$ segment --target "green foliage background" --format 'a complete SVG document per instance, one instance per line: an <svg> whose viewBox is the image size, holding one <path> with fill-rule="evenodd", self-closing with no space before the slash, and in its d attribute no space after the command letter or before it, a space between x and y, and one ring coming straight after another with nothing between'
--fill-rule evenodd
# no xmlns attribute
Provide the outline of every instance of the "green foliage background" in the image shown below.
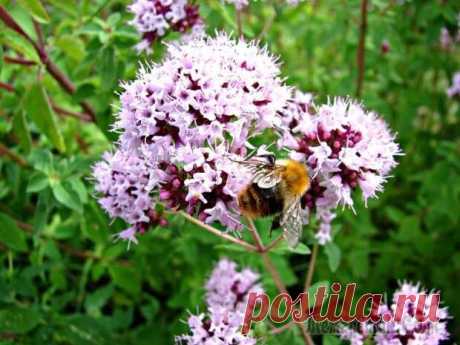
<svg viewBox="0 0 460 345"><path fill-rule="evenodd" d="M31 44L20 35L0 25L0 57L21 57L36 63L30 66L7 63L0 58L0 81L15 88L11 92L0 88L0 263L0 344L172 344L174 335L185 333L188 311L204 310L203 284L218 257L226 256L262 272L264 286L273 295L276 290L258 257L239 251L182 219L171 219L168 229L155 229L140 238L140 244L127 251L125 243L114 243L111 235L125 227L121 221L112 223L97 204L89 177L90 167L117 137L109 131L116 109L119 80L133 80L140 61L159 60L164 50L158 43L153 57L137 56L133 47L138 41L138 35L127 23L131 18L126 10L127 0L44 0L41 8L39 0L1 1L31 39L38 40L32 17L40 24L49 57L74 83L76 90L72 95L67 94L46 71ZM460 279L460 180L459 99L447 99L446 90L454 72L460 69L460 47L447 52L439 48L440 27L455 28L460 7L456 0L390 1L372 0L370 4L365 50L366 63L362 99L365 106L382 114L394 130L405 153L381 196L364 208L359 200L356 216L349 210L341 211L334 228L335 244L320 250L314 281L358 282L360 292L392 293L399 280L419 281L429 289L439 289L443 300L457 321L460 317L458 286ZM272 52L281 56L283 73L288 83L317 94L317 100L326 100L328 95L355 95L357 77L356 54L359 36L359 1L306 1L293 9L275 1L253 2L244 17L245 35L254 39L273 16L273 25L262 40ZM300 291L310 256L277 251L271 256L293 294ZM234 10L216 0L199 0L200 10L210 33L217 29L236 31ZM60 116L50 102L58 107L82 113L79 103L86 100L95 110L96 122L88 122L68 116ZM302 344L293 329L271 340L270 344ZM451 320L449 327L455 341L460 335L459 324ZM315 336L317 343L338 344L336 338ZM390 43L390 51L384 54L380 48L384 39ZM311 232L304 237L307 244L311 243Z"/></svg>

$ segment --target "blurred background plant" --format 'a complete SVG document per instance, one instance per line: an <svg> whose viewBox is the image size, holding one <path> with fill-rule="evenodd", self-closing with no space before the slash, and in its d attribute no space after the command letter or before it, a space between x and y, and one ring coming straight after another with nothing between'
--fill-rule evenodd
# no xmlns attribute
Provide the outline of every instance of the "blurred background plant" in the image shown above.
<svg viewBox="0 0 460 345"><path fill-rule="evenodd" d="M139 55L135 47L142 39L129 22L134 18L127 8L129 1L2 0L0 40L0 238L2 263L0 285L0 340L5 344L108 344L115 341L120 344L171 344L175 335L186 333L188 311L204 310L204 282L220 257L225 256L260 273L264 289L273 296L276 289L258 257L237 250L181 218L170 217L168 227L149 231L127 252L125 242L114 243L111 235L127 227L120 221L111 222L93 197L93 184L89 179L91 167L118 136L110 130L118 105L119 80L133 80L140 61L160 61L165 50L161 40L153 41L153 53ZM398 134L398 141L405 153L379 199L370 201L367 208L357 205L358 217L348 210L340 212L333 228L334 242L320 249L314 281L358 282L360 292L393 292L402 278L421 282L424 287L438 289L452 316L460 317L460 301L456 295L460 272L460 226L459 99L457 94L447 91L455 85L454 73L460 69L460 45L458 41L460 4L455 1L305 1L290 7L283 1L253 1L237 16L233 5L214 0L194 1L209 34L218 29L236 33L240 19L246 38L258 39L281 58L283 74L289 84L315 94L318 100L325 101L328 95L350 95L362 99L366 107L380 113ZM292 294L301 291L309 257L308 247L296 253L277 249L270 255ZM268 341L274 344L302 344L293 328ZM338 337L313 336L316 343L339 344ZM454 340L460 336L460 327L451 320L449 328ZM167 41L177 40L181 34L171 31L162 38ZM368 29L362 32L363 4ZM261 233L268 242L268 230Z"/></svg>

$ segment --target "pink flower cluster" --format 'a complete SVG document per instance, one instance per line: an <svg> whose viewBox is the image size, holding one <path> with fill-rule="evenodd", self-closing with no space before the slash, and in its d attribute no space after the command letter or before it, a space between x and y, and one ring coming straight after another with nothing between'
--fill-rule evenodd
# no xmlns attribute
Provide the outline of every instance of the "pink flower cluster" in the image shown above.
<svg viewBox="0 0 460 345"><path fill-rule="evenodd" d="M460 12L457 17L457 24L453 34L450 30L445 27L441 28L440 34L439 37L439 42L441 46L442 49L448 51L452 50L455 44L460 42Z"/></svg>
<svg viewBox="0 0 460 345"><path fill-rule="evenodd" d="M236 229L241 227L234 197L250 179L249 174L242 171L240 166L231 163L230 159L240 159L245 153L249 137L259 134L265 129L279 125L278 111L282 109L290 95L290 89L283 84L279 76L280 70L274 58L266 50L244 41L236 41L223 34L213 38L198 36L180 45L169 45L167 55L162 63L142 68L136 80L125 85L120 98L121 104L115 128L120 134L117 151L113 154L107 154L102 161L95 166L96 191L100 193L100 203L112 218L119 217L133 225L124 236L132 240L139 223L149 224L149 212L159 200L171 209L180 209L197 216L203 221L209 223L218 221L229 229Z"/></svg>
<svg viewBox="0 0 460 345"><path fill-rule="evenodd" d="M312 177L311 187L304 197L303 201L308 212L315 211L320 221L320 228L316 236L321 245L330 240L330 223L334 217L333 210L340 205L353 207L352 192L357 189L361 190L365 203L370 198L374 197L381 191L391 169L396 166L395 156L401 153L393 135L384 121L374 113L366 111L361 105L349 99L335 98L327 104L318 106L314 105L309 94L298 93L281 114L283 124L278 146L292 150L290 154L292 158L306 163L310 169Z"/></svg>
<svg viewBox="0 0 460 345"><path fill-rule="evenodd" d="M246 306L249 292L253 292L260 293L264 291L258 282L259 278L258 274L247 268L239 272L236 270L237 264L226 259L221 259L214 269L206 285L206 301L208 310L207 314L191 315L188 320L188 324L190 328L190 334L177 337L176 344L199 345L217 344L228 345L252 345L256 344L256 339L241 334L241 327L243 323L244 315L244 310Z"/></svg>
<svg viewBox="0 0 460 345"><path fill-rule="evenodd" d="M132 4L128 6L128 10L135 15L131 23L142 36L142 41L135 47L140 51L151 51L151 44L158 38L165 35L170 31L186 32L186 31L202 24L199 14L198 6L190 4L185 0L135 0Z"/></svg>
<svg viewBox="0 0 460 345"><path fill-rule="evenodd" d="M460 71L455 73L452 79L452 84L447 90L447 95L452 98L452 97L456 96L460 96Z"/></svg>
<svg viewBox="0 0 460 345"><path fill-rule="evenodd" d="M416 315L417 306L410 301L406 301L404 308L402 320L396 322L393 317L391 322L382 322L376 325L366 324L361 324L359 332L348 327L343 327L340 331L341 338L348 341L353 345L362 345L370 339L377 345L438 345L443 341L449 338L449 334L447 331L447 320L449 316L446 308L439 308L437 313L438 321L435 322L428 320L421 322L417 320ZM433 293L428 293L420 288L419 284L415 285L408 283L403 283L398 291L394 293L391 306L382 305L379 311L380 315L390 314L394 316L397 309L398 295L410 295L427 294L423 311L424 315L428 314L431 303L433 297ZM375 334L372 330L375 329Z"/></svg>
<svg viewBox="0 0 460 345"><path fill-rule="evenodd" d="M361 189L365 201L380 192L390 171L396 164L394 157L400 152L392 134L383 120L373 113L365 111L361 105L348 99L336 98L330 103L319 106L314 105L310 94L296 93L293 97L292 90L283 83L276 59L264 49L243 40L233 40L223 33L213 38L202 35L192 35L189 40L168 46L166 56L161 63L141 68L136 80L123 85L124 90L120 97L120 109L114 127L120 134L117 151L106 155L93 169L100 203L112 218L122 218L132 226L118 236L135 242L135 235L148 229L150 225L165 225L166 221L154 211L159 201L169 209L183 210L207 223L219 222L229 229L241 229L235 196L251 180L250 172L231 162L242 158L250 145L248 140L268 129L276 128L280 135L279 148L292 150L291 157L309 165L312 177L312 186L303 199L306 222L313 211L321 222L316 236L321 245L331 240L331 221L335 218L334 209L341 205L353 207L352 190Z"/></svg>

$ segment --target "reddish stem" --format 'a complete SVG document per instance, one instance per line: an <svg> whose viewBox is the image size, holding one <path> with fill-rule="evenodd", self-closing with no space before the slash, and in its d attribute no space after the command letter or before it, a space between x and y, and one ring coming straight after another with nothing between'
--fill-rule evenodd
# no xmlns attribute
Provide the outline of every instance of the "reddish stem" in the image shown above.
<svg viewBox="0 0 460 345"><path fill-rule="evenodd" d="M15 57L5 56L4 58L4 62L6 63L13 64L17 64L27 66L31 66L36 65L36 62L22 58L23 57Z"/></svg>
<svg viewBox="0 0 460 345"><path fill-rule="evenodd" d="M356 57L358 72L357 80L356 97L360 99L362 92L364 79L365 67L365 40L367 28L367 20L368 4L368 0L361 0L361 10L360 27L359 40Z"/></svg>
<svg viewBox="0 0 460 345"><path fill-rule="evenodd" d="M308 269L305 282L304 291L307 292L311 285L314 271L315 270L316 260L318 252L319 246L316 242L313 247L312 253L311 255Z"/></svg>
<svg viewBox="0 0 460 345"><path fill-rule="evenodd" d="M52 107L55 112L61 115L73 117L86 122L90 122L92 121L90 116L89 114L76 112L64 109L57 105L53 103L52 102Z"/></svg>
<svg viewBox="0 0 460 345"><path fill-rule="evenodd" d="M0 83L0 89L4 89L9 92L15 92L15 90L13 86L9 84L1 82Z"/></svg>
<svg viewBox="0 0 460 345"><path fill-rule="evenodd" d="M0 143L0 156L4 156L3 155L8 157L22 167L28 167L28 165L27 161L12 151L7 147L4 145Z"/></svg>
<svg viewBox="0 0 460 345"><path fill-rule="evenodd" d="M259 235L257 229L251 219L248 218L248 227L251 234L255 242L259 252L262 258L265 267L270 274L276 286L280 293L287 293L286 287L284 284L278 271L271 260L268 253L267 254L266 248L263 244ZM314 345L313 339L303 324L299 323L295 323L300 330L306 345Z"/></svg>

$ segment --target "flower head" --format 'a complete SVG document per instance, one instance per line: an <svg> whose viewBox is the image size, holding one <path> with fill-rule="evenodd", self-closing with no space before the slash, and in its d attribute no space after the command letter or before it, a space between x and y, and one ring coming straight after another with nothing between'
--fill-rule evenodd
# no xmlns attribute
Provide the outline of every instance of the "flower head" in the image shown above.
<svg viewBox="0 0 460 345"><path fill-rule="evenodd" d="M154 168L134 151L128 151L118 150L113 153L107 152L103 155L103 160L95 164L93 168L93 176L95 180L95 189L100 195L99 202L103 209L113 218L121 218L133 225L116 235L116 238L128 241L128 245L132 242L137 243L136 234L145 232L150 226L161 225L159 226L166 226L168 221L155 211L151 193L161 180L161 175L158 170Z"/></svg>
<svg viewBox="0 0 460 345"><path fill-rule="evenodd" d="M149 169L148 163L133 152L117 151L113 153L106 152L103 157L103 161L97 162L93 169L93 175L96 181L95 190L100 194L99 203L108 213L113 218L119 217L131 224L149 221L148 213L152 206L152 201L150 197L150 192L157 181L151 169Z"/></svg>
<svg viewBox="0 0 460 345"><path fill-rule="evenodd" d="M254 292L261 293L263 290L258 282L260 278L258 274L248 268L244 269L240 272L236 271L237 263L224 259L223 259L218 262L206 284L206 299L208 306L221 306L227 309L237 311L243 313L247 303L247 299L250 292Z"/></svg>
<svg viewBox="0 0 460 345"><path fill-rule="evenodd" d="M123 183L129 187L114 189L112 179L106 176L110 171L112 162L100 162L94 171L98 184L112 189L108 195L104 188L98 187L103 206L113 218L121 217L131 224L149 224L149 212L153 203L160 202L172 209L180 209L197 216L202 221L209 223L217 221L231 229L241 228L235 200L235 196L251 177L230 161L245 154L249 137L260 134L263 130L277 125L280 119L276 112L282 109L291 91L282 83L280 71L275 59L265 50L254 44L243 41L236 41L223 34L213 38L198 34L183 42L169 45L165 59L162 63L142 68L136 80L124 85L124 92L120 95L121 105L114 128L121 132L115 160L129 176ZM141 194L137 188L140 183L144 187ZM131 157L136 157L136 164L131 164ZM136 188L128 188L134 183Z"/></svg>
<svg viewBox="0 0 460 345"><path fill-rule="evenodd" d="M313 177L310 189L303 198L304 205L312 211L316 211L323 224L317 237L323 244L330 239L330 221L335 217L330 211L340 205L353 207L353 200L351 194L353 190L360 189L365 202L370 198L376 197L377 193L381 191L391 169L396 165L395 156L400 154L400 150L385 122L373 112L368 112L359 104L347 99L337 98L327 104L315 107L304 94L301 99L298 93L291 103L281 114L283 123L282 132L279 142L279 146L291 149L291 157L300 161L304 161L310 169Z"/></svg>
<svg viewBox="0 0 460 345"><path fill-rule="evenodd" d="M245 309L249 292L259 292L263 291L261 287L257 282L259 278L258 274L247 268L238 273L236 263L223 258L216 265L209 279L206 284L206 301L208 309L207 314L191 315L188 320L188 324L190 328L190 334L180 336L176 338L176 344L199 345L217 344L228 345L255 345L257 340L249 336L244 336L241 332L241 327L243 323Z"/></svg>
<svg viewBox="0 0 460 345"><path fill-rule="evenodd" d="M374 333L367 331L372 325L364 323L360 324L360 331L354 330L348 327L344 327L340 329L341 338L347 340L353 345L362 345L367 338L373 337L374 342L378 345L438 345L443 341L449 339L449 334L447 331L447 320L449 317L447 309L442 307L437 310L437 321L433 321L429 319L422 321L417 318L417 313L423 312L423 316L427 316L429 312L432 300L435 298L435 294L421 289L419 284L416 285L404 282L394 294L391 306L381 305L379 309L379 313L383 320L376 324ZM399 308L398 301L400 295L409 296L416 296L416 302L406 299L402 311L402 317L399 321L395 317ZM383 315L391 318L385 322ZM425 300L420 303L421 296L425 296Z"/></svg>
<svg viewBox="0 0 460 345"><path fill-rule="evenodd" d="M191 214L197 214L200 220L210 224L217 221L231 229L240 229L241 225L238 214L235 199L236 194L249 181L250 176L239 170L228 158L237 156L226 152L224 144L213 149L207 147L193 148L190 144L177 148L170 162L161 162L158 167L167 172L167 176L161 184L159 191L160 200L169 208L182 209Z"/></svg>
<svg viewBox="0 0 460 345"><path fill-rule="evenodd" d="M125 85L125 90L121 96L121 108L116 128L123 131L120 144L130 147L142 145L155 156L160 156L167 159L172 148L189 144L193 147L200 147L207 143L223 142L230 138L230 148L234 151L243 150L249 135L258 134L261 130L275 125L278 118L275 113L283 107L289 95L289 89L283 85L279 76L280 72L275 60L266 50L245 41L235 41L224 35L219 35L215 38L198 36L182 45L170 45L164 63L142 69L136 81Z"/></svg>
<svg viewBox="0 0 460 345"><path fill-rule="evenodd" d="M443 27L440 32L439 41L442 49L445 50L450 50L454 42L447 28Z"/></svg>
<svg viewBox="0 0 460 345"><path fill-rule="evenodd" d="M232 345L256 345L256 339L249 336L244 336L241 332L241 327L243 320L243 316L239 314L235 314L230 312L224 308L215 306L209 308L208 314L192 315L188 318L188 323L190 330L190 334L178 336L175 340L177 345L209 345L213 344Z"/></svg>
<svg viewBox="0 0 460 345"><path fill-rule="evenodd" d="M460 72L456 72L453 77L452 80L452 84L447 90L447 94L449 97L460 96Z"/></svg>
<svg viewBox="0 0 460 345"><path fill-rule="evenodd" d="M143 41L136 46L139 51L150 51L150 47L153 41L171 31L185 32L197 25L201 25L201 21L198 10L198 7L187 3L187 0L135 0L127 9L135 15L131 23L142 35Z"/></svg>

